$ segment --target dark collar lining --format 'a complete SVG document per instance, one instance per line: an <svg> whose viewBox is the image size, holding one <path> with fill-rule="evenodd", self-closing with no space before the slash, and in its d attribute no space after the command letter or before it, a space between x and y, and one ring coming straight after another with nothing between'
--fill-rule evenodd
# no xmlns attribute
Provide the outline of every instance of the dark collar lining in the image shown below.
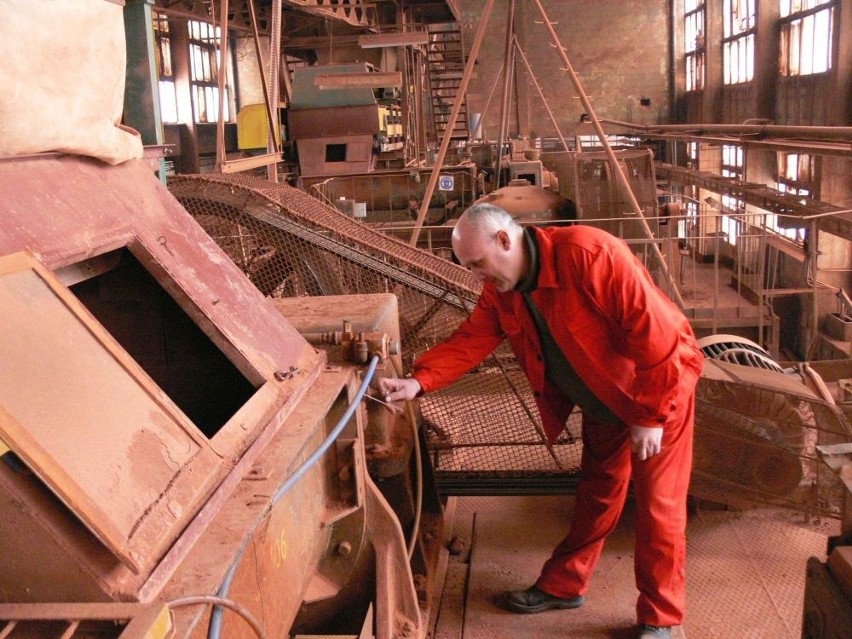
<svg viewBox="0 0 852 639"><path fill-rule="evenodd" d="M524 229L524 236L529 255L529 270L527 276L516 284L514 290L521 293L529 293L533 291L537 288L540 265L538 245L534 230L529 226Z"/></svg>

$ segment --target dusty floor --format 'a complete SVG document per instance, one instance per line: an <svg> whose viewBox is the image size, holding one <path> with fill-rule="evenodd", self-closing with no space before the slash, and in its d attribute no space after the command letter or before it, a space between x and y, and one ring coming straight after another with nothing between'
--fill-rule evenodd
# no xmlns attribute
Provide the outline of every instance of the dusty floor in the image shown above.
<svg viewBox="0 0 852 639"><path fill-rule="evenodd" d="M574 498L566 496L502 497L456 497L447 506L450 545L458 553L448 555L441 603L433 607L431 634L432 639L631 639L634 635L634 604L632 509L629 504L616 531L608 540L584 606L576 610L547 612L534 615L517 615L499 608L498 596L506 590L524 588L533 583L544 560L566 530ZM691 513L688 526L688 610L686 623L675 631L676 639L752 638L791 639L800 637L806 561L809 556L825 557L826 538L839 532L838 520L807 521L801 512L770 508L736 512L702 508Z"/></svg>

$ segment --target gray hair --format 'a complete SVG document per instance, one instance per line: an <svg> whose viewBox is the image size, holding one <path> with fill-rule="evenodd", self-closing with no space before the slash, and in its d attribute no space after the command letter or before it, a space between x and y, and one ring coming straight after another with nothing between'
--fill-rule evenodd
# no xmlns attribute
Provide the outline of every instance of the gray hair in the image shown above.
<svg viewBox="0 0 852 639"><path fill-rule="evenodd" d="M476 231L482 233L488 232L495 233L501 230L505 230L515 236L522 233L523 229L507 211L495 205L487 203L481 203L473 205L464 211L457 224L465 224Z"/></svg>

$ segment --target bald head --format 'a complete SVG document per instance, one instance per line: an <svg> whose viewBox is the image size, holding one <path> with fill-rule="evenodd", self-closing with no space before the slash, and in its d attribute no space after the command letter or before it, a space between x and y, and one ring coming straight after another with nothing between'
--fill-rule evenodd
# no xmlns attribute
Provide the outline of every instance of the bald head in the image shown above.
<svg viewBox="0 0 852 639"><path fill-rule="evenodd" d="M480 281L492 283L499 290L504 292L512 289L525 274L528 267L528 256L522 228L505 210L490 204L477 204L466 210L459 219L452 233L452 244L454 253L461 264L469 269Z"/></svg>
<svg viewBox="0 0 852 639"><path fill-rule="evenodd" d="M513 235L522 235L522 228L507 211L502 208L486 203L472 205L460 217L453 232L453 242L458 237L471 233L480 233L493 234L500 230L505 230Z"/></svg>

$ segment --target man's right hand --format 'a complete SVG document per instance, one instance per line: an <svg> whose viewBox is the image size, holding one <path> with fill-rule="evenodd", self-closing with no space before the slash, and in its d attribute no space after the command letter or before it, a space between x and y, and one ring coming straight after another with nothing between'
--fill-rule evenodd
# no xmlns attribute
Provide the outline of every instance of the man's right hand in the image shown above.
<svg viewBox="0 0 852 639"><path fill-rule="evenodd" d="M405 401L413 399L421 392L421 387L419 382L413 378L383 378L378 381L379 390L382 395L381 399L389 404L400 401Z"/></svg>

